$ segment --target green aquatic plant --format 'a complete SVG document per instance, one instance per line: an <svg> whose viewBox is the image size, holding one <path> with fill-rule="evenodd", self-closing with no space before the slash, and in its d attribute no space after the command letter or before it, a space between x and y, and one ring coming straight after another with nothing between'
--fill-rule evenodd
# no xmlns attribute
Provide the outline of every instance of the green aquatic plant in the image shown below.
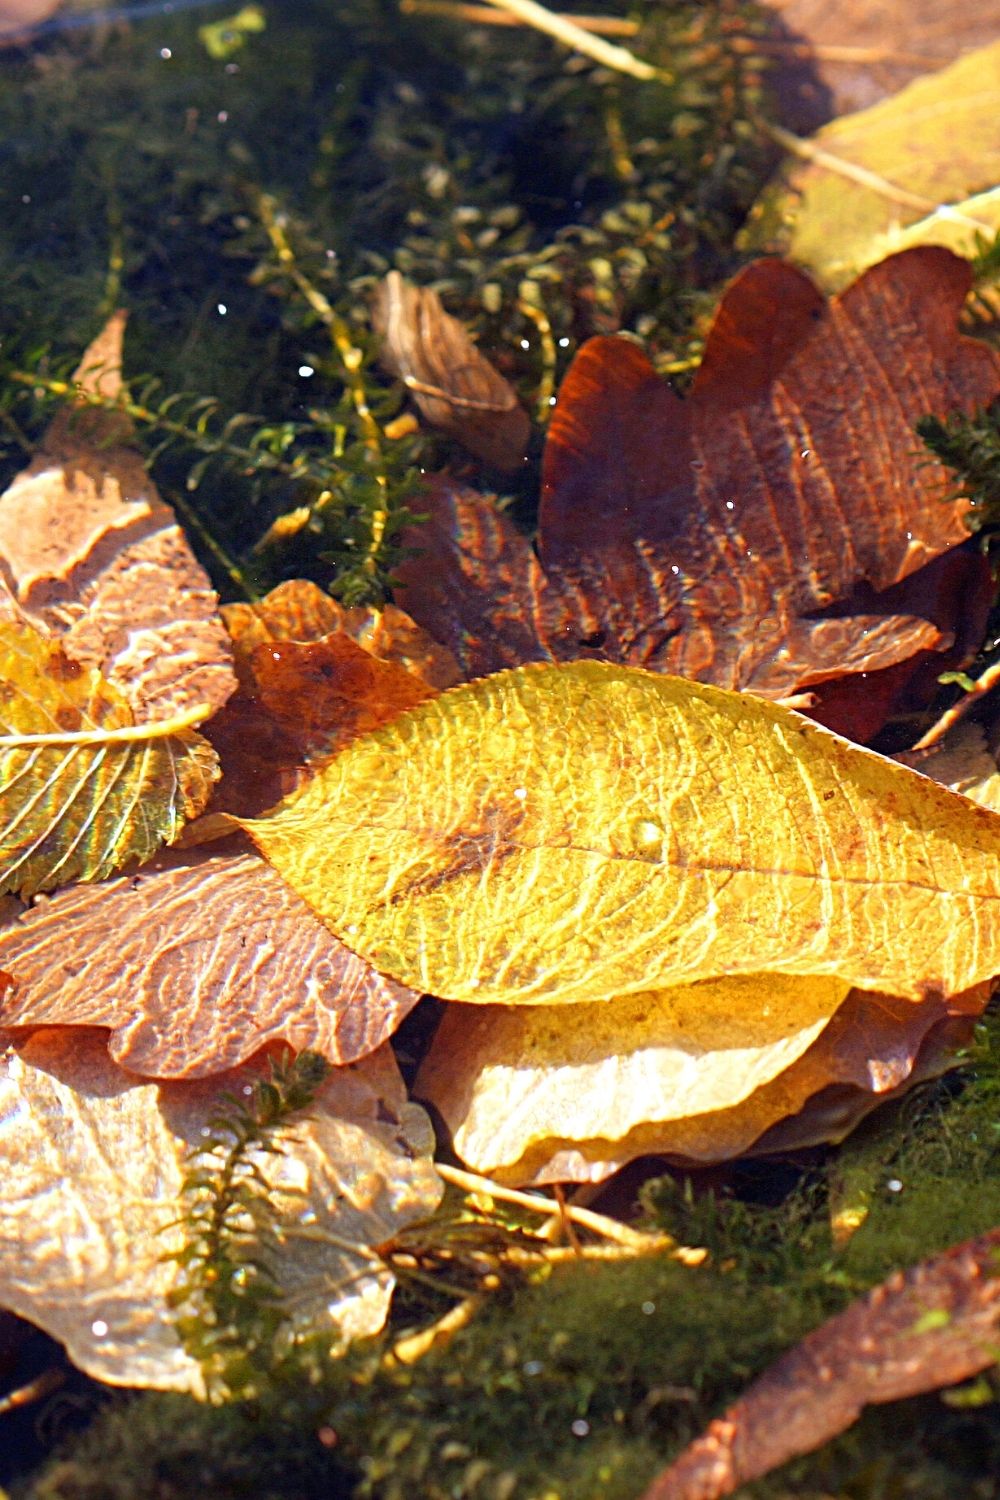
<svg viewBox="0 0 1000 1500"><path fill-rule="evenodd" d="M753 122L762 105L759 14L746 0L641 7L639 41L670 64L653 89L570 55L530 30L480 26L380 0L292 0L255 7L252 26L233 23L240 46L219 49L214 19L191 13L47 34L36 49L10 55L0 73L0 119L5 169L0 180L0 269L5 286L0 353L0 464L9 476L31 446L79 353L114 306L131 309L126 365L140 431L166 498L179 497L223 588L260 591L293 574L317 577L347 602L384 598L398 557L398 531L419 507L419 470L470 462L459 450L397 421L403 392L378 366L368 307L375 282L392 267L438 289L543 423L559 376L580 339L617 327L643 334L662 368L684 371L698 352L698 318L734 261L731 239L771 159ZM531 504L534 469L510 484Z"/></svg>
<svg viewBox="0 0 1000 1500"><path fill-rule="evenodd" d="M256 1083L246 1099L229 1094L209 1122L210 1134L192 1149L181 1191L187 1203L185 1245L170 1257L178 1263L178 1278L169 1302L176 1311L176 1330L189 1353L200 1362L210 1394L245 1397L256 1393L272 1376L289 1349L279 1347L279 1334L288 1330L288 1317L273 1268L281 1251L280 1234L267 1183L256 1158L281 1149L276 1142L277 1129L309 1107L331 1067L318 1053L305 1052L271 1062L270 1074Z"/></svg>

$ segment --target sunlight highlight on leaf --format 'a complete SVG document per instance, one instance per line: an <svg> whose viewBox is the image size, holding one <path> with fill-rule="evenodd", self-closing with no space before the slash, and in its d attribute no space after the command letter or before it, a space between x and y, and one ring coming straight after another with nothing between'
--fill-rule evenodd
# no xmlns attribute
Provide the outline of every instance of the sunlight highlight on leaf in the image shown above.
<svg viewBox="0 0 1000 1500"><path fill-rule="evenodd" d="M60 644L27 627L0 623L0 891L16 891L26 896L74 880L99 880L129 860L145 860L163 843L174 839L184 822L204 807L218 771L212 748L188 726L202 716L196 712L156 725L136 726L128 702L99 673L74 661Z"/></svg>
<svg viewBox="0 0 1000 1500"><path fill-rule="evenodd" d="M561 666L520 668L449 691L354 742L275 815L244 824L265 855L347 944L386 974L446 999L513 1004L603 1000L729 974L773 972L835 976L856 987L909 997L957 993L1000 969L1000 825L994 815L901 766L850 744L798 715L757 698L637 670L583 661Z"/></svg>

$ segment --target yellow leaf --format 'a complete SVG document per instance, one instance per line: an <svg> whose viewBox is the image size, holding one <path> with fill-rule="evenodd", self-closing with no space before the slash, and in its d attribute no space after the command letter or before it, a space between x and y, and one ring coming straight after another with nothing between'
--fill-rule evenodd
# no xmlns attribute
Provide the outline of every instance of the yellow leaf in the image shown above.
<svg viewBox="0 0 1000 1500"><path fill-rule="evenodd" d="M163 842L174 839L185 821L203 808L218 771L214 751L188 727L208 712L198 710L158 724L135 725L127 700L97 672L74 661L58 642L24 626L0 623L0 891L17 891L26 895L74 880L99 880L127 861L147 859Z"/></svg>
<svg viewBox="0 0 1000 1500"><path fill-rule="evenodd" d="M1000 970L1000 820L967 800L772 703L692 682L591 661L565 665L524 667L450 690L347 746L303 791L268 817L245 824L262 851L348 945L403 983L454 1000L508 1004L595 1001L735 974L830 975L857 987L910 997L961 991Z"/></svg>
<svg viewBox="0 0 1000 1500"><path fill-rule="evenodd" d="M1000 224L1000 202L995 191L1000 171L1000 148L995 121L1000 98L1000 42L960 57L946 68L915 80L896 94L867 109L834 120L812 137L818 160L792 162L777 181L765 189L745 239L749 249L778 249L807 269L825 290L837 290L890 253L918 244L938 244L969 254L977 232L991 234ZM824 159L823 152L877 176L900 191L894 196L889 187L849 180Z"/></svg>

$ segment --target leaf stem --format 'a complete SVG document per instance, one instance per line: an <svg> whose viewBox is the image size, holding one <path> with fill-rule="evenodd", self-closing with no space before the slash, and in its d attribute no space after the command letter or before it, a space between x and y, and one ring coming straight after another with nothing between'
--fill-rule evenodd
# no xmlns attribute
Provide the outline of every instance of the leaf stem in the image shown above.
<svg viewBox="0 0 1000 1500"><path fill-rule="evenodd" d="M134 724L105 729L96 726L92 729L77 731L61 731L46 733L0 735L0 749L55 745L98 745L137 742L169 737L182 732L204 721L216 711L212 705L198 704L159 722Z"/></svg>

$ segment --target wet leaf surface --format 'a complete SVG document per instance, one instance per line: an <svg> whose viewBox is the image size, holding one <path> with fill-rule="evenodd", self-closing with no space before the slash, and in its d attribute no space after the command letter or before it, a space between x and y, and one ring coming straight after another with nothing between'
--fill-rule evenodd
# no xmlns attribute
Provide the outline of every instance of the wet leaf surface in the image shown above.
<svg viewBox="0 0 1000 1500"><path fill-rule="evenodd" d="M350 1063L374 1051L392 1033L420 996L380 974L342 945L304 903L256 853L222 852L213 847L160 856L133 874L97 885L73 885L9 918L0 929L0 963L9 969L15 990L0 1000L0 1027L107 1026L111 1057L124 1068L153 1077L203 1077L240 1065L267 1043L281 1040L297 1051L314 1049L336 1064Z"/></svg>
<svg viewBox="0 0 1000 1500"><path fill-rule="evenodd" d="M448 999L503 1004L585 1003L733 974L774 973L835 976L853 986L919 999L930 994L955 994L993 976L1000 960L1000 825L993 814L882 757L860 750L798 715L760 699L605 663L581 662L555 667L527 667L453 689L351 744L278 811L245 826L266 857L352 948L404 983Z"/></svg>
<svg viewBox="0 0 1000 1500"><path fill-rule="evenodd" d="M135 727L130 706L117 688L67 654L59 642L22 625L0 625L0 890L30 894L77 879L99 880L130 860L143 860L176 837L184 823L203 808L219 770L209 743L188 728L165 732L166 722Z"/></svg>
<svg viewBox="0 0 1000 1500"><path fill-rule="evenodd" d="M893 1277L816 1330L774 1365L645 1491L642 1500L717 1500L799 1454L810 1451L852 1425L866 1405L897 1400L961 1381L996 1362L996 1332L1000 1319L1000 1230L995 1230Z"/></svg>
<svg viewBox="0 0 1000 1500"><path fill-rule="evenodd" d="M427 497L431 523L414 538L422 554L401 567L400 603L453 649L468 677L529 660L568 660L591 655L777 697L810 691L819 719L862 740L877 731L920 667L968 658L980 640L991 589L982 559L955 550L966 537L964 502L946 499L947 475L917 450L912 427L921 414L983 405L1000 389L1000 365L988 349L956 334L956 320L969 283L966 264L933 247L886 260L828 305L804 275L779 261L755 262L735 280L720 305L690 397L682 402L656 374L640 349L625 338L596 338L582 349L563 384L546 448L538 553L486 499L444 483Z"/></svg>
<svg viewBox="0 0 1000 1500"><path fill-rule="evenodd" d="M202 1392L201 1367L182 1349L166 1306L177 1267L164 1257L184 1246L182 1185L186 1153L201 1143L225 1090L239 1093L261 1075L253 1066L197 1083L153 1083L124 1072L110 1060L103 1032L55 1027L9 1046L0 1066L0 1135L5 1164L5 1210L0 1222L0 1301L62 1341L76 1365L108 1383ZM279 1154L260 1153L256 1163L271 1187L271 1200L286 1227L278 1280L303 1326L329 1329L332 1345L378 1331L385 1318L393 1278L370 1251L405 1224L432 1211L441 1190L431 1163L417 1154L427 1147L426 1120L408 1104L392 1056L383 1051L362 1064L333 1071L308 1115L281 1129ZM295 1233L305 1216L318 1232L311 1238Z"/></svg>
<svg viewBox="0 0 1000 1500"><path fill-rule="evenodd" d="M129 700L137 722L155 722L201 704L218 709L235 688L230 650L209 579L195 559L171 509L160 498L138 452L128 445L132 427L123 412L68 407L53 421L40 452L0 498L0 555L5 565L5 585L0 591L0 618L28 622L58 638L74 660L101 671ZM75 378L78 388L112 399L120 397L124 316L116 315L87 351Z"/></svg>

